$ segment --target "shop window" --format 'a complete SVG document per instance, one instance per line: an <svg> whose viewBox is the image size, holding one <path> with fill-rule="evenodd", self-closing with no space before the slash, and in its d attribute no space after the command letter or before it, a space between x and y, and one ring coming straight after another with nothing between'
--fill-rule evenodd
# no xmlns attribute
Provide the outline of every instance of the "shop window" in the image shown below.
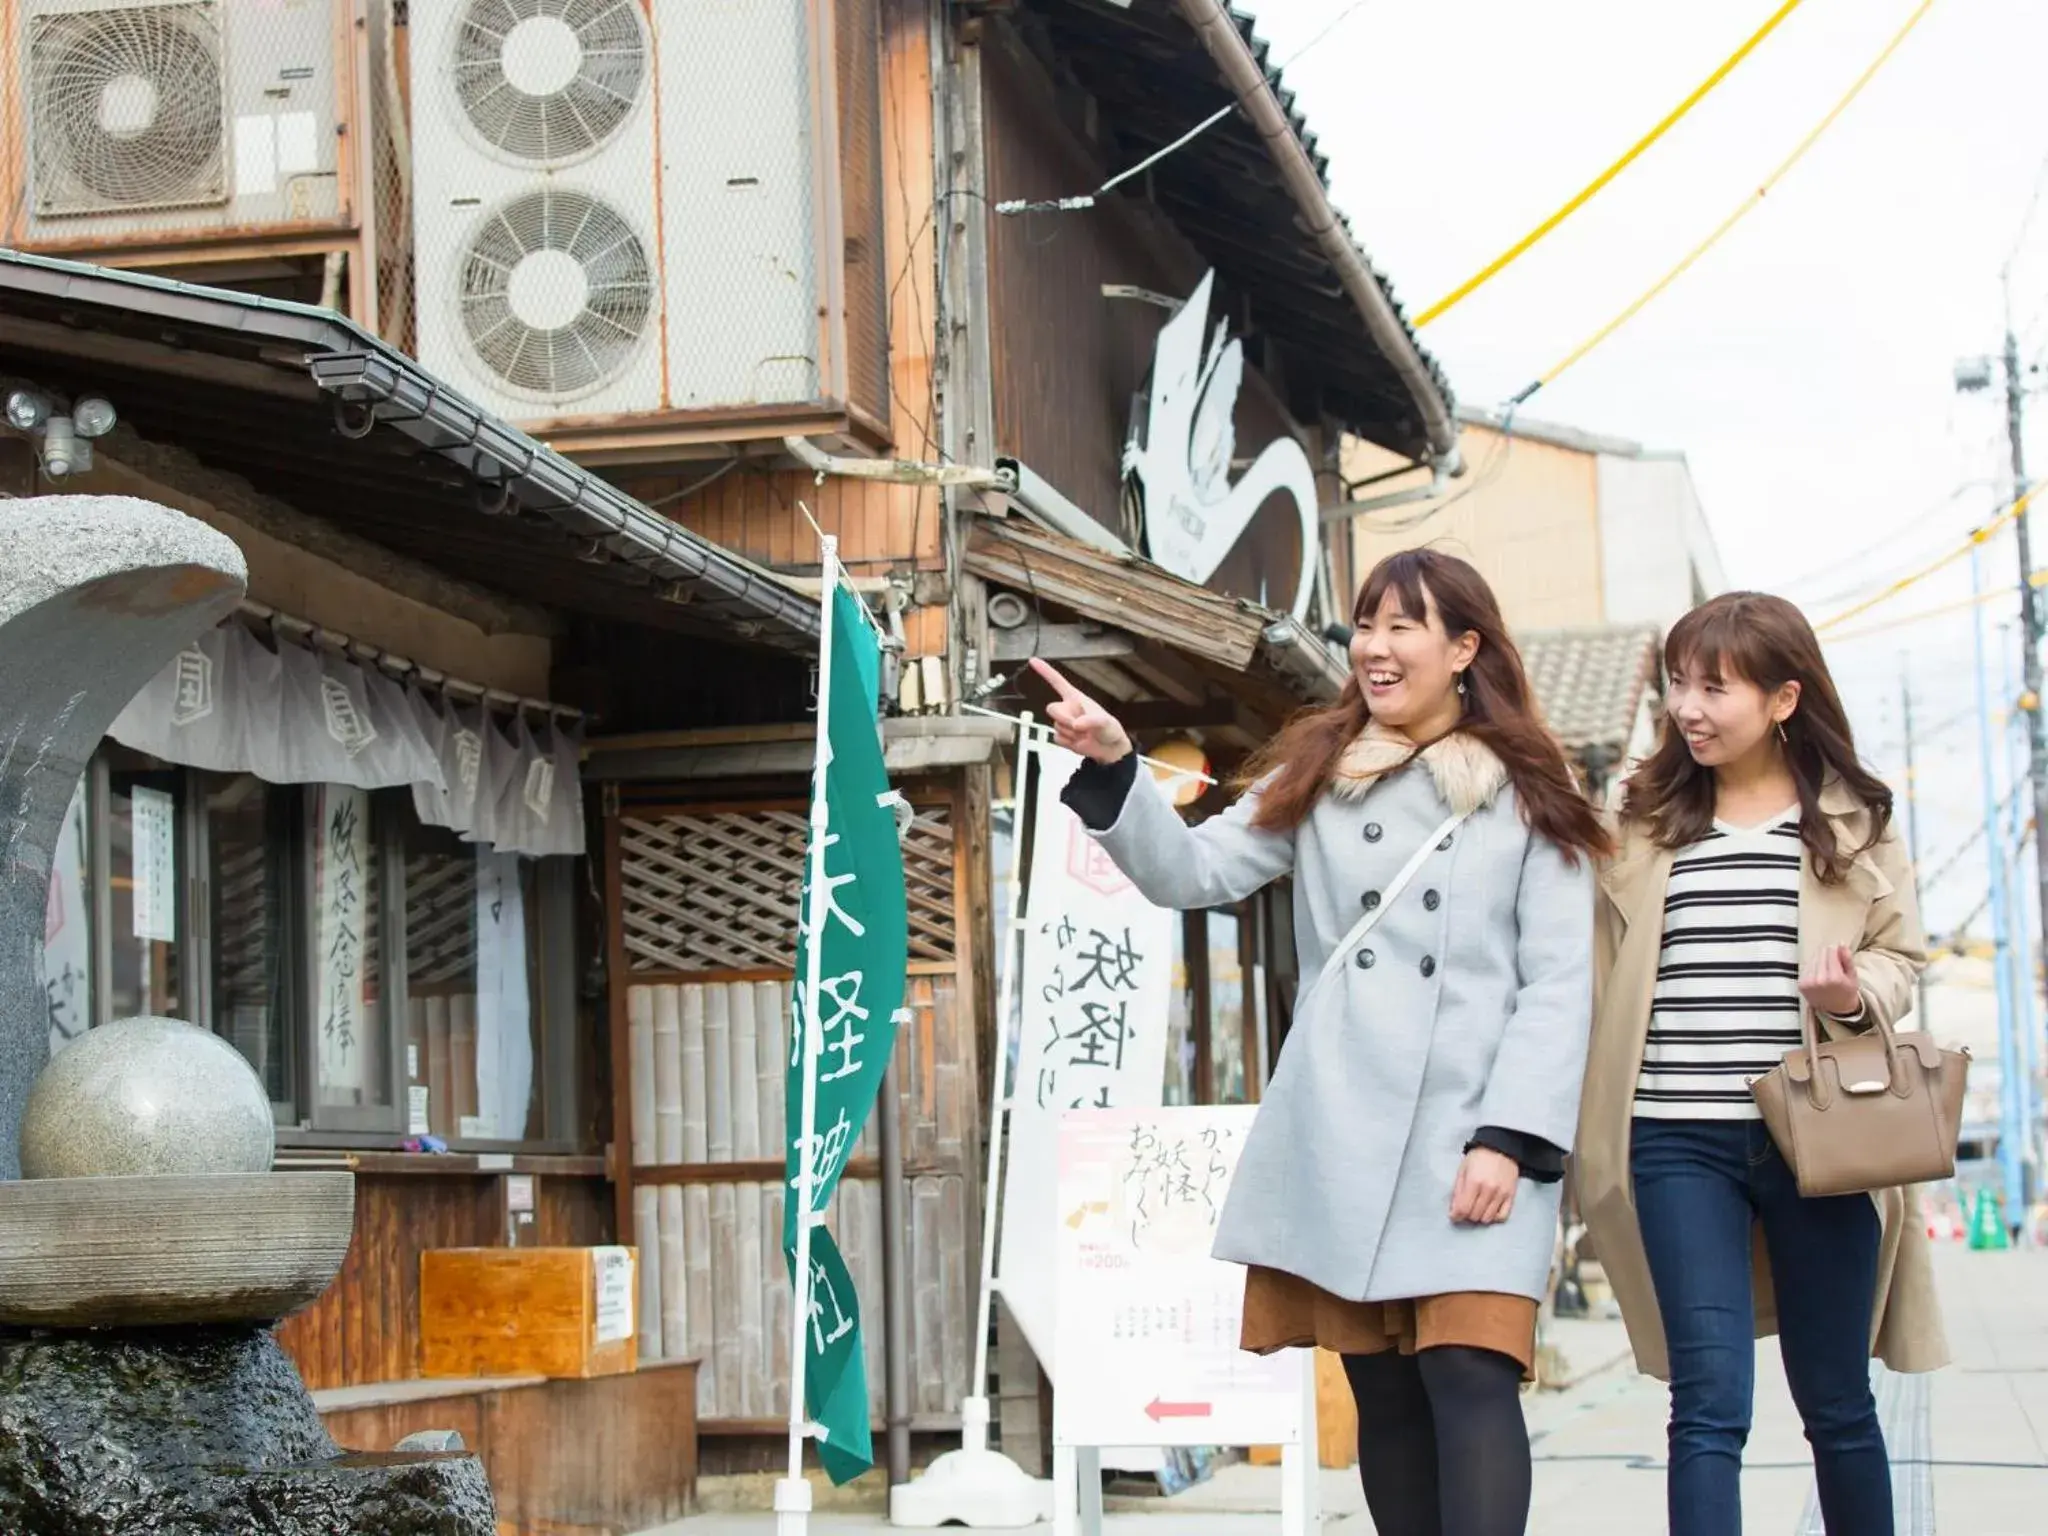
<svg viewBox="0 0 2048 1536"><path fill-rule="evenodd" d="M407 1110L411 1132L489 1141L519 1141L538 1135L543 1113L537 1064L541 1047L539 994L540 909L536 863L463 843L453 832L422 825L407 806L404 811Z"/></svg>
<svg viewBox="0 0 2048 1536"><path fill-rule="evenodd" d="M388 1146L409 1135L433 1134L452 1144L572 1146L575 1136L574 861L505 855L420 823L409 792L269 784L253 777L179 770L107 743L81 787L54 858L45 947L52 1049L93 1024L146 1012L201 1021L238 1047L266 1084L285 1141Z"/></svg>
<svg viewBox="0 0 2048 1536"><path fill-rule="evenodd" d="M1245 925L1236 911L1210 911L1202 914L1208 969L1211 1103L1238 1104L1249 1102L1248 1082L1257 1064L1247 1062L1247 998L1242 931Z"/></svg>
<svg viewBox="0 0 2048 1536"><path fill-rule="evenodd" d="M1268 891L1230 908L1185 913L1178 929L1170 1022L1167 1103L1238 1104L1258 1101L1270 1071L1270 1053L1266 1044L1269 1003L1264 954L1266 919L1274 894Z"/></svg>
<svg viewBox="0 0 2048 1536"><path fill-rule="evenodd" d="M185 774L138 755L117 749L109 752L107 831L109 858L110 929L109 1006L112 1017L149 1015L188 1019L192 1011L186 983L185 900L179 872L188 865L189 845L184 832Z"/></svg>
<svg viewBox="0 0 2048 1536"><path fill-rule="evenodd" d="M205 820L205 867L210 916L210 997L213 1026L241 1051L264 1081L271 1101L290 1117L294 1072L290 962L293 852L296 845L295 792L247 775L203 775L200 780Z"/></svg>

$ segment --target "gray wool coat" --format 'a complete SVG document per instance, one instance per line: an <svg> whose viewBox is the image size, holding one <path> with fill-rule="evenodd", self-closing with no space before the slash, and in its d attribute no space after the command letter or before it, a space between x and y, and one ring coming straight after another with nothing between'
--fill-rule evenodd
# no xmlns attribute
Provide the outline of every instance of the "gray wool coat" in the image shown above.
<svg viewBox="0 0 2048 1536"><path fill-rule="evenodd" d="M1347 1300L1394 1300L1473 1290L1543 1298L1555 1242L1560 1186L1522 1180L1510 1218L1497 1226L1454 1224L1449 1211L1465 1147L1481 1125L1517 1131L1570 1148L1591 1026L1594 871L1527 829L1500 761L1476 740L1458 733L1429 747L1419 763L1394 772L1412 748L1395 734L1371 727L1347 751L1331 789L1292 833L1255 829L1256 787L1223 815L1190 829L1144 772L1098 842L1152 903L1185 910L1233 903L1291 872L1301 986L1291 1031L1243 1152L1213 1250L1219 1259L1287 1271ZM1453 808L1473 813L1428 860L1326 987L1315 984L1329 954Z"/></svg>

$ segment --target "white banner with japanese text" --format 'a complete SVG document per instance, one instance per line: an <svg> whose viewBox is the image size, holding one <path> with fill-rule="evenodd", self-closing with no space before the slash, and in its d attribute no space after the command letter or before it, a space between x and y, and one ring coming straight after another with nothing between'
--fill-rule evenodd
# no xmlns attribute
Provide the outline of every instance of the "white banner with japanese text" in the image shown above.
<svg viewBox="0 0 2048 1536"><path fill-rule="evenodd" d="M1162 1101L1176 914L1146 902L1058 797L1081 759L1046 744L1035 749L1039 764L1019 995L1021 1027L1013 1089L999 1265L999 1291L1049 1375L1056 1364L1052 1230L1057 1201L1059 1115L1070 1108L1154 1108Z"/></svg>

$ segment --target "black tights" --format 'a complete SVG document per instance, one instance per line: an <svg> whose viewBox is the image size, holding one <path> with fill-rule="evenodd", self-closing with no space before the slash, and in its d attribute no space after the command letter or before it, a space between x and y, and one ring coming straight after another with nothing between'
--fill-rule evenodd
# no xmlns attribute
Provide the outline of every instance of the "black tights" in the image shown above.
<svg viewBox="0 0 2048 1536"><path fill-rule="evenodd" d="M1409 1357L1393 1351L1342 1357L1358 1411L1360 1476L1378 1536L1525 1536L1531 1500L1530 1448L1520 1401L1521 1366L1503 1353L1465 1346L1438 1346Z"/></svg>

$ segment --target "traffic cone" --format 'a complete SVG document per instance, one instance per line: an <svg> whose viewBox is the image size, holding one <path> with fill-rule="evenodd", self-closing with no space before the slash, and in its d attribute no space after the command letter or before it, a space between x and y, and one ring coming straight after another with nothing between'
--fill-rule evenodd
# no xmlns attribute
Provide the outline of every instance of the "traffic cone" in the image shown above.
<svg viewBox="0 0 2048 1536"><path fill-rule="evenodd" d="M2004 1220L1991 1191L1987 1190L1978 1191L1972 1211L1969 1247L1972 1251L2006 1251L2010 1244Z"/></svg>

